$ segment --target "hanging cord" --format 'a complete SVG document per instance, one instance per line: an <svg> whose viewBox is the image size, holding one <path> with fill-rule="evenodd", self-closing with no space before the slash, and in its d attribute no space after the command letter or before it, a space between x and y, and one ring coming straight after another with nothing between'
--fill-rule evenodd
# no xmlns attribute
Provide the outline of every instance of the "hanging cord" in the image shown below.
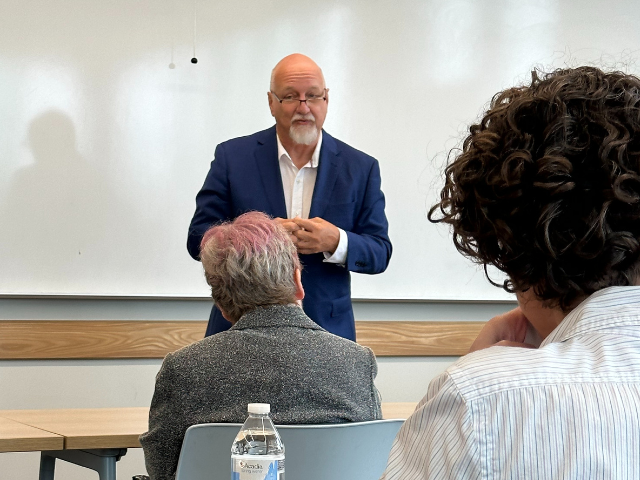
<svg viewBox="0 0 640 480"><path fill-rule="evenodd" d="M170 35L171 45L170 62L168 66L169 69L175 69L176 67L174 62L175 44L175 28L176 6L176 0L173 0L171 4L171 10Z"/></svg>
<svg viewBox="0 0 640 480"><path fill-rule="evenodd" d="M194 0L194 16L193 37L193 56L191 60L191 63L195 64L199 61L198 60L196 56L196 49L197 27L197 0Z"/></svg>

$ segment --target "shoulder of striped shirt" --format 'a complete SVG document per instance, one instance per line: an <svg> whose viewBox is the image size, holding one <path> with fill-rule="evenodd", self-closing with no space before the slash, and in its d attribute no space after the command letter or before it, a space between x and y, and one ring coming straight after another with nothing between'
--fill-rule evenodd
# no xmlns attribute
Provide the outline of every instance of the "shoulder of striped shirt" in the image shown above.
<svg viewBox="0 0 640 480"><path fill-rule="evenodd" d="M561 358L567 364L575 348L579 354L582 347L587 348L579 338L576 342L550 343L538 349L495 346L465 355L448 368L446 373L464 397L479 395L481 390L484 395L514 388L539 385L545 382L560 380L564 375L573 375L558 364ZM569 320L572 325L561 324L559 328L574 328L583 315L597 315L610 321L609 316L615 317L620 313L615 306L633 306L640 301L640 287L609 287L595 293L576 308ZM640 342L639 338L627 337L630 342ZM587 330L585 334L594 334L597 332Z"/></svg>
<svg viewBox="0 0 640 480"><path fill-rule="evenodd" d="M626 365L640 364L640 337L622 337L615 341L603 343L595 338L596 332L588 337L593 341L586 342L582 338L560 343L553 343L539 349L531 349L512 347L493 347L467 355L449 367L445 373L457 392L465 402L470 402L478 399L512 390L550 386L573 383L593 383L626 381L636 383L640 382L640 367L626 371L620 371L620 367ZM583 371L587 359L591 362L596 361L599 369ZM609 351L607 362L599 362L594 359L602 357L602 352ZM611 350L618 352L615 358L611 358ZM638 362L630 362L636 358Z"/></svg>

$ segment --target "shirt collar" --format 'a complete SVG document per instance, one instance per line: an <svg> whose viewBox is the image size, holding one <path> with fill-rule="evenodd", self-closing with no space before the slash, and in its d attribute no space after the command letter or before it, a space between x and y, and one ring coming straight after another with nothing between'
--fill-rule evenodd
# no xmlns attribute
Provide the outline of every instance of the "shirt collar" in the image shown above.
<svg viewBox="0 0 640 480"><path fill-rule="evenodd" d="M322 129L318 136L318 140L310 161L305 165L303 167L309 166L313 168L317 168L319 163L319 159L322 142ZM276 134L278 150L278 160L282 159L284 155L286 159L293 164L290 156L282 144L280 139L277 133Z"/></svg>
<svg viewBox="0 0 640 480"><path fill-rule="evenodd" d="M640 286L627 286L625 287L609 287L595 292L573 309L542 343L541 347L551 343L566 341L573 337L613 327L640 326Z"/></svg>

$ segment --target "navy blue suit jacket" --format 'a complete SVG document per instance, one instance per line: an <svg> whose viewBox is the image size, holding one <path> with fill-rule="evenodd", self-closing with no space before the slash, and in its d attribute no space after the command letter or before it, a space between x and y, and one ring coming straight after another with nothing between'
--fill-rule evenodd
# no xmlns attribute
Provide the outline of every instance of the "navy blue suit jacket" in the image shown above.
<svg viewBox="0 0 640 480"><path fill-rule="evenodd" d="M378 161L323 132L323 136L317 176L308 218L320 217L344 230L348 237L348 255L344 266L323 262L324 254L300 255L302 266L302 281L305 291L304 310L311 319L330 332L355 341L355 328L351 302L350 271L371 274L383 272L387 266L393 250L388 235L388 224L384 211L385 201L380 186L381 181ZM190 225L187 244L189 252L194 259L199 259L199 248L202 237L209 227L222 221L230 220L248 211L261 211L271 216L285 218L287 214L278 158L275 126L249 136L232 139L217 146L214 160L202 188L196 198L196 210ZM208 321L207 336L228 329L230 325L215 306Z"/></svg>

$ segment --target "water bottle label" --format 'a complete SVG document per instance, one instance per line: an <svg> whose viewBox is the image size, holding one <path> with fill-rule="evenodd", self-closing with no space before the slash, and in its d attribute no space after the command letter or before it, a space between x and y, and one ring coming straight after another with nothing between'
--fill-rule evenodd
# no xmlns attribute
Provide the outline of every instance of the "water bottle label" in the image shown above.
<svg viewBox="0 0 640 480"><path fill-rule="evenodd" d="M284 480L284 459L276 459L263 460L254 458L232 458L232 480Z"/></svg>

